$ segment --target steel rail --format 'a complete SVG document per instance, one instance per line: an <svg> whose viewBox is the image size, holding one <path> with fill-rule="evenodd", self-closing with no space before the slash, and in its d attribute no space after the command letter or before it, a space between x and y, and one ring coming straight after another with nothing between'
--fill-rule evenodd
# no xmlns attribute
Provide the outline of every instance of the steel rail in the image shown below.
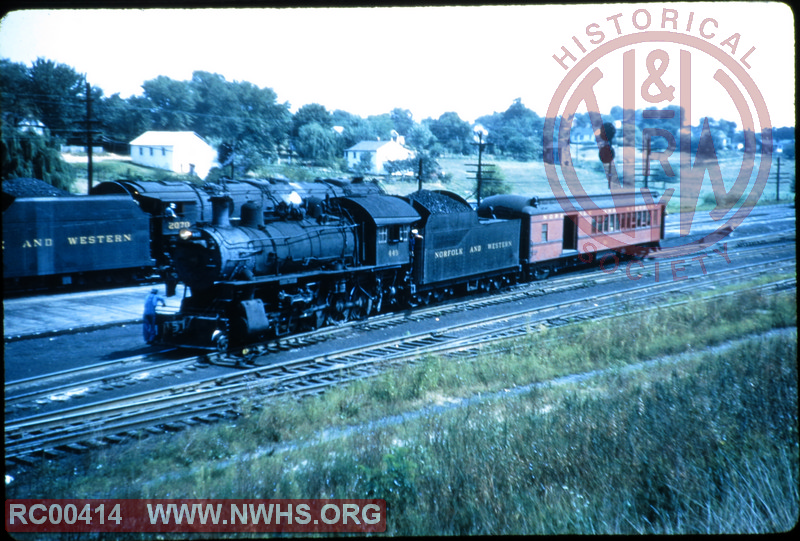
<svg viewBox="0 0 800 541"><path fill-rule="evenodd" d="M162 377L164 372L172 372L181 367L200 367L208 364L201 355L161 363L148 366L141 366L120 372L115 372L87 379L61 384L57 386L39 389L16 395L9 395L9 385L6 385L5 410L7 417L10 410L22 408L26 403L37 402L45 399L49 401L66 399L66 395L75 394L79 391L86 393L93 393L110 387L123 386L152 377ZM36 378L37 382L59 379L58 375L67 375L76 376L82 373L96 371L92 368L85 370L77 368ZM139 360L143 362L149 356L141 355ZM133 362L130 357L123 363ZM147 378L139 377L147 373ZM114 367L114 361L108 367Z"/></svg>

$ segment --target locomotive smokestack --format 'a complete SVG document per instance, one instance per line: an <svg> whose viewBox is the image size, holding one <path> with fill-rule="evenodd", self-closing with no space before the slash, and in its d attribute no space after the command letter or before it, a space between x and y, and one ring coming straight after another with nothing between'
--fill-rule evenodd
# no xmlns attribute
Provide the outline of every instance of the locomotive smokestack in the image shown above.
<svg viewBox="0 0 800 541"><path fill-rule="evenodd" d="M225 195L221 196L214 196L210 198L212 205L212 225L219 227L230 227L230 206L232 199L228 196Z"/></svg>

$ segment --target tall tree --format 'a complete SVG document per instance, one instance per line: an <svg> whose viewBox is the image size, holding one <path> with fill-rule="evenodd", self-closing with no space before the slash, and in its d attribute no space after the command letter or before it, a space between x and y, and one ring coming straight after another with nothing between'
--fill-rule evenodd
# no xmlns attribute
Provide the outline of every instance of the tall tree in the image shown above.
<svg viewBox="0 0 800 541"><path fill-rule="evenodd" d="M505 112L480 117L476 122L489 130L487 141L492 144L496 152L522 160L538 159L542 157L542 136L544 125L544 119L528 108L517 98Z"/></svg>
<svg viewBox="0 0 800 541"><path fill-rule="evenodd" d="M0 141L0 163L2 167L2 179L21 178L36 178L63 190L70 191L75 181L75 173L71 166L61 158L58 142L48 135L41 135L31 130L20 130L4 124Z"/></svg>
<svg viewBox="0 0 800 541"><path fill-rule="evenodd" d="M127 99L122 99L117 93L100 101L95 108L95 114L100 122L103 133L109 140L128 143L146 131L150 130L152 125L152 112L154 105L148 98L141 96L132 96Z"/></svg>
<svg viewBox="0 0 800 541"><path fill-rule="evenodd" d="M324 106L316 103L312 103L301 106L292 118L292 137L298 137L301 128L308 124L315 123L324 128L329 128L333 126L331 113L328 112Z"/></svg>
<svg viewBox="0 0 800 541"><path fill-rule="evenodd" d="M184 131L192 129L194 120L193 115L195 104L195 97L188 82L174 80L165 76L159 76L143 83L144 96L150 100L155 106L153 117L153 129L167 131Z"/></svg>
<svg viewBox="0 0 800 541"><path fill-rule="evenodd" d="M407 134L405 138L406 144L415 149L420 150L429 150L433 149L438 140L426 125L415 124Z"/></svg>
<svg viewBox="0 0 800 541"><path fill-rule="evenodd" d="M76 126L76 111L74 106L84 92L82 76L67 66L39 59L29 68L22 64L0 59L0 109L2 116L0 147L1 174L3 179L23 177L37 178L62 189L69 190L75 181L74 171L61 157L59 150L61 140ZM19 127L20 122L27 119L43 122L45 129ZM53 137L53 133L60 134L60 138Z"/></svg>
<svg viewBox="0 0 800 541"><path fill-rule="evenodd" d="M382 114L380 115L371 115L366 118L366 121L373 135L372 140L380 139L381 140L390 140L392 136L392 131L394 128L394 122L393 122L390 114Z"/></svg>
<svg viewBox="0 0 800 541"><path fill-rule="evenodd" d="M0 109L4 118L10 125L15 126L26 117L32 116L32 103L28 93L29 86L28 67L21 63L14 63L7 59L0 59Z"/></svg>
<svg viewBox="0 0 800 541"><path fill-rule="evenodd" d="M392 120L394 128L400 135L408 136L411 132L416 123L414 122L411 111L406 109L396 108L391 111L390 116Z"/></svg>
<svg viewBox="0 0 800 541"><path fill-rule="evenodd" d="M197 133L216 143L220 154L219 159L220 163L233 162L238 174L254 169L276 157L279 150L285 145L291 122L288 103L278 104L276 92L269 88L261 88L248 82L226 81L222 75L195 71L191 83L195 101L195 119L194 128Z"/></svg>
<svg viewBox="0 0 800 541"><path fill-rule="evenodd" d="M31 113L39 120L43 122L54 136L65 138L70 136L73 132L82 129L80 122L85 119L85 76L78 73L69 66L39 57L28 71L28 83L23 90L31 104Z"/></svg>
<svg viewBox="0 0 800 541"><path fill-rule="evenodd" d="M453 112L445 112L437 120L427 119L424 122L437 139L450 151L454 153L467 154L471 151L471 145L472 135L470 125L459 117L457 113Z"/></svg>
<svg viewBox="0 0 800 541"><path fill-rule="evenodd" d="M331 128L325 127L316 122L311 122L300 127L299 133L297 139L299 153L305 158L311 160L321 165L327 165L334 161L337 154L336 136Z"/></svg>

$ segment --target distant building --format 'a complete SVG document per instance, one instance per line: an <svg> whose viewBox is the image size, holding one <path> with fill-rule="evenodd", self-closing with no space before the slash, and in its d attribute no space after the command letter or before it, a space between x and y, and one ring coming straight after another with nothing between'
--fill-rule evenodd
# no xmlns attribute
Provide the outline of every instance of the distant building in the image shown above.
<svg viewBox="0 0 800 541"><path fill-rule="evenodd" d="M26 118L17 123L17 129L20 131L30 131L35 133L39 135L44 135L45 133L46 127L40 120L32 118Z"/></svg>
<svg viewBox="0 0 800 541"><path fill-rule="evenodd" d="M217 152L201 137L193 132L148 131L130 142L131 159L133 163L171 171L182 174L194 174L204 179L216 162Z"/></svg>
<svg viewBox="0 0 800 541"><path fill-rule="evenodd" d="M393 139L389 141L363 141L345 150L345 156L348 166L352 170L359 166L362 162L362 155L368 155L372 166L369 172L375 174L386 174L384 163L391 161L405 160L414 156L414 152L406 148L401 144Z"/></svg>

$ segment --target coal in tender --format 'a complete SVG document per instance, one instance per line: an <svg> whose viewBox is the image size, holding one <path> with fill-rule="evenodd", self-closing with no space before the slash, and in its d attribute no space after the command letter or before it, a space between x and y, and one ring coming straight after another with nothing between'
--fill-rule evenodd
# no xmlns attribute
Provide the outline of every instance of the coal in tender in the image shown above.
<svg viewBox="0 0 800 541"><path fill-rule="evenodd" d="M41 180L30 178L15 178L2 181L2 192L16 198L45 197L57 197L72 196L75 195L55 187Z"/></svg>
<svg viewBox="0 0 800 541"><path fill-rule="evenodd" d="M421 205L425 208L432 214L443 214L467 212L473 210L468 205L442 194L425 190L421 190L406 196L411 200Z"/></svg>

